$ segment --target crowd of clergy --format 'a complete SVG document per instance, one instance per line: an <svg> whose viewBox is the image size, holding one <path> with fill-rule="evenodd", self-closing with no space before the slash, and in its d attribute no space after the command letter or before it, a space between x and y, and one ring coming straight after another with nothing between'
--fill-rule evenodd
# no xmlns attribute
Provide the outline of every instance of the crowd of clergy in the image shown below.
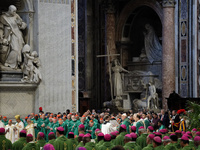
<svg viewBox="0 0 200 150"><path fill-rule="evenodd" d="M36 114L32 113L26 117L21 119L20 115L15 115L15 120L10 120L5 116L0 116L0 150L181 150L200 150L200 128L190 129L184 116L186 111L183 109L177 111L167 112L163 110L159 113L141 111L137 113L132 113L131 109L128 113L119 113L117 114L111 113L109 109L101 113L96 113L95 110L85 112L81 117L79 113L70 113L68 109L64 114L58 113L59 114L45 113L40 109L40 113ZM14 125L13 121L17 121Z"/></svg>

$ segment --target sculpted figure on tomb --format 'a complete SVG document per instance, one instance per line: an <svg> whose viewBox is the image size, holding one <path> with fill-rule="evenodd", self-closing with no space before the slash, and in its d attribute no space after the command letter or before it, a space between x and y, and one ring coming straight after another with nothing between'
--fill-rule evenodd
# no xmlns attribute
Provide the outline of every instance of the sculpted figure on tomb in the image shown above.
<svg viewBox="0 0 200 150"><path fill-rule="evenodd" d="M10 5L8 11L3 13L0 18L1 25L1 29L3 32L0 38L1 38L2 42L3 47L2 45L1 51L5 51L5 63L2 65L16 69L21 65L22 61L22 49L25 43L24 42L23 35L21 31L21 30L25 29L27 25L16 12L17 8L13 5Z"/></svg>
<svg viewBox="0 0 200 150"><path fill-rule="evenodd" d="M156 89L155 85L153 85L150 81L149 84L149 95L147 99L148 107L149 110L150 108L151 99L153 102L153 104L156 109L158 108L158 94L156 93Z"/></svg>
<svg viewBox="0 0 200 150"><path fill-rule="evenodd" d="M148 60L152 63L155 61L161 61L162 57L162 45L161 45L157 36L154 29L150 24L146 24L145 27L145 31L143 32L144 36L144 41L145 49Z"/></svg>
<svg viewBox="0 0 200 150"><path fill-rule="evenodd" d="M29 45L27 43L23 48L22 52L24 57L24 61L22 70L23 72L23 77L22 82L37 83L39 83L42 78L39 70L40 62L40 60L39 59L36 51L30 52L31 49Z"/></svg>
<svg viewBox="0 0 200 150"><path fill-rule="evenodd" d="M114 99L122 99L121 95L123 94L122 85L122 81L121 72L124 72L122 71L129 73L129 71L125 70L120 64L118 59L114 59L113 61L112 68L113 73L112 75L113 85L113 89L114 95L116 98Z"/></svg>

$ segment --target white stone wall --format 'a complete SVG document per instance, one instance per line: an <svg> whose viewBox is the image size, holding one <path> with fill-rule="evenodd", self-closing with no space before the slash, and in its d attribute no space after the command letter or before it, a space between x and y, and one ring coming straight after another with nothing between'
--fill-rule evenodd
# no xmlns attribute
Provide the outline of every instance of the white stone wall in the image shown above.
<svg viewBox="0 0 200 150"><path fill-rule="evenodd" d="M36 92L35 105L35 112L38 112L38 108L42 107L45 112L49 111L55 113L59 112L63 112L67 109L71 109L72 104L71 87L72 87L71 80L71 6L67 3L63 3L52 1L53 2L40 1L42 0L36 2L35 7L37 9L37 13L35 17L36 21L38 17L38 22L35 22L35 30L37 30L34 38L35 43L35 47L39 46L38 47L39 56L41 60L41 66L40 70L42 74L42 81L39 86Z"/></svg>

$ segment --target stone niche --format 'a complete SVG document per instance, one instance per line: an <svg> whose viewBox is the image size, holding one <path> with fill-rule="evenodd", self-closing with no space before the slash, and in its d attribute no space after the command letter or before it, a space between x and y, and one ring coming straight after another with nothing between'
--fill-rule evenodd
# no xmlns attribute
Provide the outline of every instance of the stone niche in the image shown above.
<svg viewBox="0 0 200 150"><path fill-rule="evenodd" d="M38 84L34 83L24 83L20 80L24 77L21 69L14 70L1 65L0 72L0 114L5 115L9 118L13 118L17 114L21 115L23 118L32 112L38 113L38 108L43 107L44 112L53 112L51 113L63 112L72 107L71 102L72 97L71 92L72 83L71 82L71 43L71 10L70 1L66 0L59 1L45 0L9 0L5 3L1 0L0 2L5 4L0 6L2 11L7 11L10 4L17 6L17 13L27 25L27 29L23 31L24 41L31 46L32 51L37 51L41 64L39 68L43 80Z"/></svg>

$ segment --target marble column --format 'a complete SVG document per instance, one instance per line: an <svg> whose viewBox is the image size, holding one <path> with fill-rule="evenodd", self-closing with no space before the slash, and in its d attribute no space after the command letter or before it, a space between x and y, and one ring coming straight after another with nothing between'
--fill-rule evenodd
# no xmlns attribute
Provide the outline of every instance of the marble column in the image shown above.
<svg viewBox="0 0 200 150"><path fill-rule="evenodd" d="M162 72L162 81L163 85L162 94L162 105L163 109L167 110L168 107L166 98L169 97L170 93L172 93L175 89L175 31L174 16L175 4L175 0L163 0L163 30L162 32L163 36L162 47L163 45Z"/></svg>
<svg viewBox="0 0 200 150"><path fill-rule="evenodd" d="M113 54L117 54L117 52L115 42L115 33L116 29L115 26L116 26L115 21L115 11L114 2L111 0L109 0L107 4L106 17L106 32L107 42L107 46L108 50L111 55ZM111 61L117 57L115 56L111 56L110 58Z"/></svg>

